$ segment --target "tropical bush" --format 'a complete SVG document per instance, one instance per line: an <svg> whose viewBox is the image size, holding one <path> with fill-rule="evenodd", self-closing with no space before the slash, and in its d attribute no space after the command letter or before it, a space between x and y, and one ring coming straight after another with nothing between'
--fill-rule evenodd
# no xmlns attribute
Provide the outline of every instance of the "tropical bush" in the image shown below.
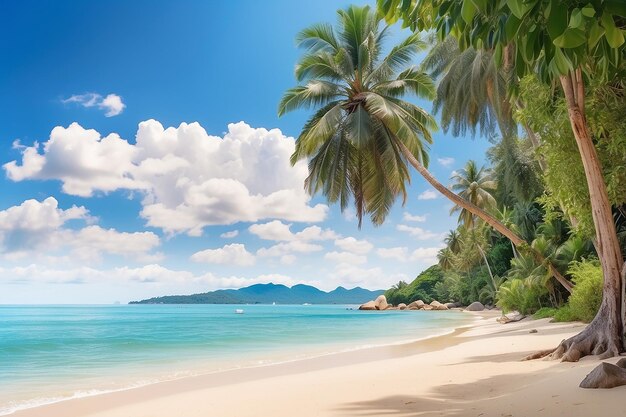
<svg viewBox="0 0 626 417"><path fill-rule="evenodd" d="M572 275L574 283L576 284L568 302L572 314L573 320L580 320L586 322L590 322L595 316L600 306L602 298L602 286L603 278L601 266L597 260L584 260L579 262L573 262L568 271Z"/></svg>
<svg viewBox="0 0 626 417"><path fill-rule="evenodd" d="M544 285L538 285L531 280L514 278L503 283L500 287L497 294L497 306L501 308L505 313L513 311L517 311L524 315L536 313L543 305L548 303L548 292Z"/></svg>

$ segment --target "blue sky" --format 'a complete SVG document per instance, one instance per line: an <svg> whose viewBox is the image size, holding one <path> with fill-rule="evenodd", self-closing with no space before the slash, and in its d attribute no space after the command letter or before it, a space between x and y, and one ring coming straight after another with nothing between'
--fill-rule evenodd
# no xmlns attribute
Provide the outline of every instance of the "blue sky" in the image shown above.
<svg viewBox="0 0 626 417"><path fill-rule="evenodd" d="M190 293L262 282L309 283L328 290L337 286L385 288L401 279L409 280L432 263L442 235L456 223L447 215L451 203L439 196L428 200L430 187L414 173L407 205L396 204L387 222L377 229L366 222L360 231L350 213L341 213L319 196L309 199L301 189L306 166L288 167L287 159L308 113L299 111L278 119L275 108L284 90L294 85L293 69L300 52L294 44L295 33L313 23L335 21L336 10L350 3L326 0L301 2L240 0L225 2L177 1L111 1L105 2L7 1L0 4L0 161L3 166L0 199L0 303L107 303L175 293ZM488 142L480 138L455 138L438 131L431 153L431 171L444 182L470 158L483 162ZM404 35L396 27L393 40Z"/></svg>

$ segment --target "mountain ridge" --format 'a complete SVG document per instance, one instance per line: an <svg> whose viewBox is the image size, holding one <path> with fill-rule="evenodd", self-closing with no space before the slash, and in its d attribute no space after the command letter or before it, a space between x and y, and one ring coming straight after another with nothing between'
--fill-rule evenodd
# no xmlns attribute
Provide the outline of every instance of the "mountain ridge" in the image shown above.
<svg viewBox="0 0 626 417"><path fill-rule="evenodd" d="M250 286L237 289L226 289L187 295L169 295L129 302L129 304L270 304L274 303L281 304L360 304L375 298L385 290L369 290L359 287L349 289L339 286L334 290L327 292L306 284L298 284L288 287L282 284L266 283L268 284L254 284Z"/></svg>

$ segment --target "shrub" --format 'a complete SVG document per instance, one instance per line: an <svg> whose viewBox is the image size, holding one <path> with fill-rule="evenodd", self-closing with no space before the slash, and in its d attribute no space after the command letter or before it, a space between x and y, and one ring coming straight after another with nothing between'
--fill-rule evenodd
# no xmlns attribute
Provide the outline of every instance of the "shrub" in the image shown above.
<svg viewBox="0 0 626 417"><path fill-rule="evenodd" d="M600 306L602 298L602 292L603 276L601 266L597 260L585 260L578 262L572 262L568 271L572 276L575 286L568 302L571 313L575 320L580 320L586 322L590 322L595 316Z"/></svg>
<svg viewBox="0 0 626 417"><path fill-rule="evenodd" d="M556 310L553 321L560 322L568 322L580 320L574 313L569 305L565 305Z"/></svg>
<svg viewBox="0 0 626 417"><path fill-rule="evenodd" d="M506 313L515 310L525 315L534 313L542 307L542 303L547 297L548 293L545 287L535 284L530 280L524 280L515 278L507 281L501 285L497 293L497 305Z"/></svg>
<svg viewBox="0 0 626 417"><path fill-rule="evenodd" d="M538 319L554 317L557 311L557 309L555 308L547 307L543 307L537 311L533 316L534 319Z"/></svg>

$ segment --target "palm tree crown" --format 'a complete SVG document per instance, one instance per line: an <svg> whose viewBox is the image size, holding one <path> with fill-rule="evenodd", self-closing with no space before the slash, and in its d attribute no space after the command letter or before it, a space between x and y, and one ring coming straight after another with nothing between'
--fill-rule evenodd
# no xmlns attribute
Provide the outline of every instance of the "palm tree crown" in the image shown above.
<svg viewBox="0 0 626 417"><path fill-rule="evenodd" d="M360 227L364 214L369 214L373 223L378 225L383 222L393 203L401 195L406 200L406 185L410 180L405 150L424 165L428 162L427 147L432 141L430 132L436 128L436 121L422 108L401 99L407 95L429 98L434 97L434 83L428 75L409 65L416 53L426 46L418 34L411 35L383 56L382 51L388 28L381 25L381 17L367 7L352 6L347 9L338 11L339 21L337 28L322 23L303 30L298 36L298 44L307 50L296 66L295 75L300 84L285 93L279 105L279 116L296 109L314 107L316 111L303 128L297 141L292 163L309 158L309 174L305 185L310 194L322 192L330 202L339 202L343 211L353 199Z"/></svg>
<svg viewBox="0 0 626 417"><path fill-rule="evenodd" d="M496 189L496 183L492 178L491 170L478 166L475 161L471 160L466 163L464 168L455 173L452 177L453 182L452 189L458 192L458 194L466 200L485 210L489 210L496 207L496 201L491 192ZM459 205L455 205L451 210L451 213L459 212L459 222L467 227L474 227L475 215Z"/></svg>

